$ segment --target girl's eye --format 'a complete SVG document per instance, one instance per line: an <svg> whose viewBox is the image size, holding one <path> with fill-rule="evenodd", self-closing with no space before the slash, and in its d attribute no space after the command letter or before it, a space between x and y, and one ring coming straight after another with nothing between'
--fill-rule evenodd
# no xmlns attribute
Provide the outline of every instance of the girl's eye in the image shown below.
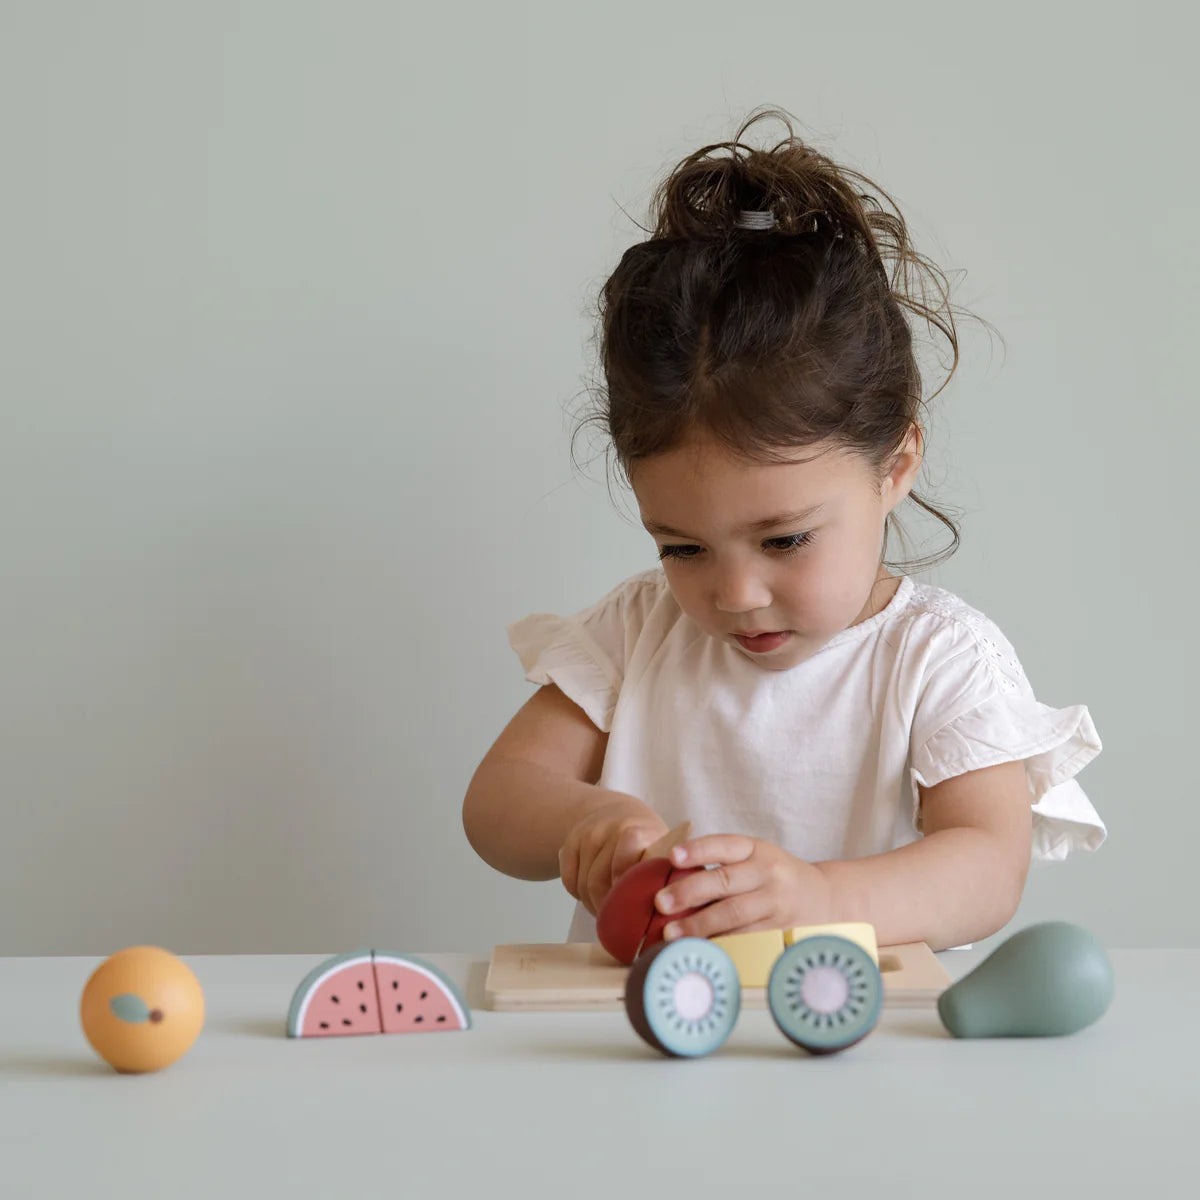
<svg viewBox="0 0 1200 1200"><path fill-rule="evenodd" d="M794 553L812 542L814 535L811 531L769 539L763 543L764 547L784 556ZM659 552L659 561L671 558L685 560L693 559L703 553L703 547L692 545L663 545Z"/></svg>
<svg viewBox="0 0 1200 1200"><path fill-rule="evenodd" d="M810 543L813 539L813 533L807 532L769 539L763 544L783 553L793 552Z"/></svg>
<svg viewBox="0 0 1200 1200"><path fill-rule="evenodd" d="M660 561L669 558L677 558L682 559L691 558L701 552L701 548L693 545L665 545L660 548L659 557Z"/></svg>

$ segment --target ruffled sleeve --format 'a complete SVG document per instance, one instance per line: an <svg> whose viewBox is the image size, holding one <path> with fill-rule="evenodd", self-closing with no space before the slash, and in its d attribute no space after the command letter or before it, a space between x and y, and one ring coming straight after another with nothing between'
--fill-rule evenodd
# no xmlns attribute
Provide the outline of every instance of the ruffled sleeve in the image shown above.
<svg viewBox="0 0 1200 1200"><path fill-rule="evenodd" d="M625 581L594 605L569 617L537 612L507 626L509 643L521 662L527 680L540 685L553 683L582 708L599 730L608 733L630 650L640 631L649 605L654 601L657 579L652 571Z"/></svg>
<svg viewBox="0 0 1200 1200"><path fill-rule="evenodd" d="M919 829L918 786L931 787L953 776L1006 762L1023 760L1033 799L1033 861L1062 861L1073 851L1097 849L1107 837L1106 827L1074 777L1103 749L1089 710L1083 705L1057 708L1038 702L1010 643L992 622L978 613L974 622L958 622L940 635L940 650L932 655L913 727L911 771L915 823Z"/></svg>

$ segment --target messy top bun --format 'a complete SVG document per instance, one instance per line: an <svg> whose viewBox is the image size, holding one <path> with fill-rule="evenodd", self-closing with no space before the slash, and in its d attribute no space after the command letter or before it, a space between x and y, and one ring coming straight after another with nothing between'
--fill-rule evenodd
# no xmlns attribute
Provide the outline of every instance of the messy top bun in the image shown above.
<svg viewBox="0 0 1200 1200"><path fill-rule="evenodd" d="M925 318L947 338L954 355L944 388L958 363L958 345L945 275L913 249L904 220L887 194L858 172L838 165L796 137L786 112L768 108L745 121L732 141L706 146L681 161L655 191L650 238L628 248L603 287L599 307L603 375L596 410L584 421L603 424L626 480L632 463L675 447L700 431L755 461L777 461L790 449L825 441L861 455L881 475L919 422L921 378L904 309ZM741 140L753 124L774 116L785 122L789 135L769 149L756 149ZM954 521L912 492L908 497L950 528L954 544L934 562L953 554L960 537ZM910 286L925 273L933 280L940 302L932 308ZM887 212L865 188L880 193L896 212Z"/></svg>

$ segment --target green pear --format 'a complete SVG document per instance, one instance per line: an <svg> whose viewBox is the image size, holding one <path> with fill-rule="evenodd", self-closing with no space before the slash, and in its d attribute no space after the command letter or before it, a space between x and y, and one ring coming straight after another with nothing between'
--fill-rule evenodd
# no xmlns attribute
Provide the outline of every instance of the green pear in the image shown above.
<svg viewBox="0 0 1200 1200"><path fill-rule="evenodd" d="M971 971L948 988L938 998L938 1013L947 1029L959 1038L1055 1036L1074 1033L1097 1021L1109 1007L1114 993L1114 978L1110 959L1101 944L1085 929L1064 921L1054 921L1028 926L1005 941Z"/></svg>

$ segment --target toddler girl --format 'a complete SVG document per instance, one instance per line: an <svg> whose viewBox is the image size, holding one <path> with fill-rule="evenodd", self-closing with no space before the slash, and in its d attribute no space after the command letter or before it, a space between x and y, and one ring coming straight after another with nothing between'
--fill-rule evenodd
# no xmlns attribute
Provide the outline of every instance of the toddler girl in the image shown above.
<svg viewBox="0 0 1200 1200"><path fill-rule="evenodd" d="M924 939L936 950L990 936L1014 916L1030 865L1101 845L1107 830L1074 777L1102 748L1086 706L1052 708L1037 700L1012 647L991 619L950 592L892 571L885 557L897 507L907 498L942 521L959 544L955 524L913 491L922 461L921 385L906 308L938 328L958 354L945 277L912 249L905 222L858 188L875 184L802 143L784 112L767 110L745 122L732 142L705 147L683 160L655 193L653 236L627 249L602 292L603 424L660 560L573 617L534 614L509 626L509 639L536 691L509 723L476 770L463 804L464 830L477 853L496 869L525 880L560 878L578 902L568 939L595 940L594 915L615 879L671 828L690 819L693 836L672 852L676 865L709 867L661 890L655 905L667 914L703 907L666 927L667 940L846 920L873 923L881 946ZM782 118L789 136L767 151L741 141L756 120ZM910 295L910 268L928 270L939 286L947 317Z"/></svg>

